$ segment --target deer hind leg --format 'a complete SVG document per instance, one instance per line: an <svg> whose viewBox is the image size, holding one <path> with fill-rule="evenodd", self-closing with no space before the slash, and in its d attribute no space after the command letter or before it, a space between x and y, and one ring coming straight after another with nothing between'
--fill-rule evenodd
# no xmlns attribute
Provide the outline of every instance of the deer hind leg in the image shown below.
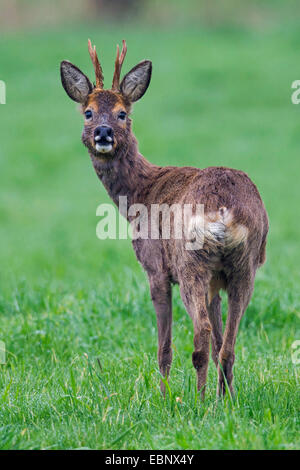
<svg viewBox="0 0 300 470"><path fill-rule="evenodd" d="M210 281L208 293L207 298L207 305L209 318L212 328L212 349L211 354L217 368L218 368L219 353L223 342L223 331L221 305L221 298L219 294L220 289L226 288L226 279L224 274L219 273L213 277Z"/></svg>
<svg viewBox="0 0 300 470"><path fill-rule="evenodd" d="M149 277L151 296L155 310L156 310L158 333L158 360L160 372L164 378L168 378L172 361L172 351L171 347L172 335L172 304L171 285L167 277L161 276L157 276L153 277ZM160 388L164 396L165 394L165 384L161 381Z"/></svg>
<svg viewBox="0 0 300 470"><path fill-rule="evenodd" d="M218 395L224 395L226 391L226 382L227 382L230 392L233 393L233 367L235 358L234 349L240 321L250 301L253 290L255 272L253 273L250 268L246 272L240 273L235 273L234 277L228 282L227 290L228 294L228 313L222 346L219 355L218 382Z"/></svg>
<svg viewBox="0 0 300 470"><path fill-rule="evenodd" d="M209 358L209 350L211 331L211 327L208 316L206 302L206 291L203 283L197 283L193 285L186 285L183 281L180 285L181 296L184 303L189 314L192 319L194 328L194 351L192 355L192 361L197 373L197 388L201 393L202 398L204 400Z"/></svg>
<svg viewBox="0 0 300 470"><path fill-rule="evenodd" d="M213 296L212 300L208 299L208 314L212 329L212 347L211 352L212 358L217 368L218 366L219 353L221 349L223 341L222 323L221 304L221 298L218 293Z"/></svg>

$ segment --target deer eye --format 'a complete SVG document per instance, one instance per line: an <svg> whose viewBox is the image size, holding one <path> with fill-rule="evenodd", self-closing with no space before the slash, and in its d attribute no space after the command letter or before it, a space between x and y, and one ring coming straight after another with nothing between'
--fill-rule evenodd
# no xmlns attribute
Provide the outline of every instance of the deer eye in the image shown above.
<svg viewBox="0 0 300 470"><path fill-rule="evenodd" d="M125 120L126 116L126 112L125 111L121 111L118 116L119 119L124 120Z"/></svg>
<svg viewBox="0 0 300 470"><path fill-rule="evenodd" d="M85 114L85 118L88 120L90 120L92 118L92 114L93 115L91 110L86 110L84 114Z"/></svg>

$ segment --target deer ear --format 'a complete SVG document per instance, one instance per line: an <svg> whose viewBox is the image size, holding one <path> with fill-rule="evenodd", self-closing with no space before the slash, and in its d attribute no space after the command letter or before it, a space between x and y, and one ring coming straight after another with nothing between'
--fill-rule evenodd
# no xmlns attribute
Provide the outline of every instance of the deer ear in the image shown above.
<svg viewBox="0 0 300 470"><path fill-rule="evenodd" d="M124 77L121 83L120 88L121 92L129 101L134 102L138 100L143 96L147 89L149 85L151 77L152 69L152 62L148 60L144 60L138 64L127 73Z"/></svg>
<svg viewBox="0 0 300 470"><path fill-rule="evenodd" d="M66 92L71 99L79 103L84 103L89 95L93 90L93 86L88 77L84 74L74 65L68 61L62 61L60 66L61 78L62 84Z"/></svg>

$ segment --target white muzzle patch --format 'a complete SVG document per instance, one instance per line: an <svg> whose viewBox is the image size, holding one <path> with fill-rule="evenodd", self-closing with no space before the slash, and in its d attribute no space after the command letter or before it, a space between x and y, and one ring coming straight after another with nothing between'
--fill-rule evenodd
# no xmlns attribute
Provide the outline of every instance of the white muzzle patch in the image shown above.
<svg viewBox="0 0 300 470"><path fill-rule="evenodd" d="M96 143L96 150L101 153L108 153L112 150L112 146L111 144L107 144L103 145L103 144Z"/></svg>

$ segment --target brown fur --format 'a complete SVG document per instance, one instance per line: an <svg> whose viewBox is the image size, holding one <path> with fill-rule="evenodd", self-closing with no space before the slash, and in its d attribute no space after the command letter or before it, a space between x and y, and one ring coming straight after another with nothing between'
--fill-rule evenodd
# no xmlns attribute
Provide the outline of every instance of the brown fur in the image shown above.
<svg viewBox="0 0 300 470"><path fill-rule="evenodd" d="M266 239L268 231L268 218L257 188L244 172L224 167L211 167L202 170L190 167L162 167L151 164L138 151L137 142L131 130L131 121L127 115L126 124L118 122L116 111L122 108L130 113L130 100L120 92L104 90L94 90L83 105L83 111L91 105L97 112L92 123L86 123L82 138L89 151L96 172L113 201L117 204L119 196L127 196L129 205L141 203L147 207L149 215L151 204L204 204L205 234L203 249L188 251L185 247L186 239L141 239L133 240L133 246L137 257L148 275L152 300L157 314L158 336L158 361L162 376L168 376L172 361L171 338L172 321L171 284L179 284L182 299L194 325L194 349L192 361L197 373L198 387L204 397L209 355L209 346L212 342L212 357L218 369L219 380L218 389L219 394L225 393L227 383L232 392L234 349L239 323L252 295L256 270L265 260ZM96 153L92 140L93 131L102 121L113 128L116 141L111 154L103 156ZM228 315L224 335L222 329L220 289L226 289L228 296ZM210 230L214 223L218 224L218 234Z"/></svg>

